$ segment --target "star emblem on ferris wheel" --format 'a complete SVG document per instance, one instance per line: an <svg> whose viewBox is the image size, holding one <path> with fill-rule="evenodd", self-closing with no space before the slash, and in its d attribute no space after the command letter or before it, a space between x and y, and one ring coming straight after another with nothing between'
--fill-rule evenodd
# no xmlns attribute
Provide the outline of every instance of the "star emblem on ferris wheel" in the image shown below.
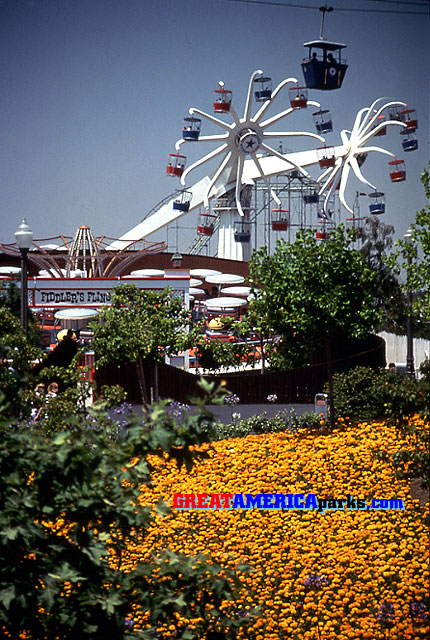
<svg viewBox="0 0 430 640"><path fill-rule="evenodd" d="M216 195L221 185L235 183L235 198L238 214L244 215L240 197L244 179L245 160L250 159L255 166L258 176L265 184L274 200L280 205L280 200L271 187L260 160L263 154L283 160L289 168L293 167L303 175L309 177L306 170L268 144L271 140L295 136L312 138L324 142L324 138L315 133L295 131L271 131L270 127L295 111L308 105L320 107L318 102L307 100L307 88L298 86L297 79L292 77L285 79L272 91L271 86L271 79L263 76L263 71L257 69L250 78L248 91L242 118L238 116L232 105L232 92L226 89L223 82L218 82L213 105L215 114L228 114L232 117L233 123L226 122L215 116L196 108L189 108L190 117L185 118L185 126L182 133L182 138L176 142L176 154L170 154L175 164L169 164L167 174L180 176L182 186L186 189L186 180L191 172L216 158L220 161L217 169L211 174L204 196L204 206L209 209L209 200ZM217 147L185 169L186 157L180 154L181 148L187 142L208 143L221 143ZM269 118L265 118L268 108L274 103L282 88L289 84L293 85L290 89L290 107ZM223 130L219 134L200 136L201 117ZM255 115L251 115L253 92L257 101L262 103Z"/></svg>

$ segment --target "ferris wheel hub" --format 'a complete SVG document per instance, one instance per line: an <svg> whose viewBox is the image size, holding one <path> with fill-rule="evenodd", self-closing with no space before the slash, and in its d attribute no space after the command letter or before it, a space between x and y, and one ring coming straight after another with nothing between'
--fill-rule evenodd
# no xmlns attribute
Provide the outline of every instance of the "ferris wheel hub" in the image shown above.
<svg viewBox="0 0 430 640"><path fill-rule="evenodd" d="M241 130L237 135L236 140L236 144L241 152L245 154L254 154L259 148L262 140L261 139L257 132L250 128L246 128Z"/></svg>

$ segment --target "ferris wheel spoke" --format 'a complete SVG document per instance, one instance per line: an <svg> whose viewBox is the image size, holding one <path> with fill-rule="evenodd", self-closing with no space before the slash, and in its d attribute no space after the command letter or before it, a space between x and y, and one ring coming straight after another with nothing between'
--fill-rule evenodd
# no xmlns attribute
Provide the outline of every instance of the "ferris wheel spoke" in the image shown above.
<svg viewBox="0 0 430 640"><path fill-rule="evenodd" d="M205 195L204 203L207 208L209 205L209 200L211 192L215 185L219 177L231 159L232 153L230 150L225 156L217 170L211 179L209 184L206 190Z"/></svg>
<svg viewBox="0 0 430 640"><path fill-rule="evenodd" d="M250 78L244 113L243 117L245 121L248 121L250 117L252 105L252 94L253 84L256 76L258 75L262 76L263 72L262 70L257 70L253 72Z"/></svg>
<svg viewBox="0 0 430 640"><path fill-rule="evenodd" d="M260 163L258 159L255 155L254 156L253 154L252 159L258 171L261 178L265 184L273 199L274 199L278 206L281 206L281 202L277 195L272 189L269 182L266 177Z"/></svg>
<svg viewBox="0 0 430 640"><path fill-rule="evenodd" d="M354 123L351 134L351 138L359 135L359 131L360 132L364 122L363 118L367 115L369 111L369 107L364 107L358 111L357 115L356 115Z"/></svg>
<svg viewBox="0 0 430 640"><path fill-rule="evenodd" d="M326 181L324 183L321 187L319 191L319 195L322 195L327 189L332 190L331 188L335 183L335 179L338 174L341 170L342 166L342 162L340 161L335 167L331 167L330 170L330 174ZM342 159L337 159L340 160Z"/></svg>
<svg viewBox="0 0 430 640"><path fill-rule="evenodd" d="M311 137L325 143L325 138L317 134L309 132L264 132L263 134L264 138L290 137L295 136L300 136Z"/></svg>
<svg viewBox="0 0 430 640"><path fill-rule="evenodd" d="M259 124L262 128L266 128L268 126L277 122L284 117L292 113L295 110L291 107L263 122Z"/></svg>
<svg viewBox="0 0 430 640"><path fill-rule="evenodd" d="M221 145L221 146L209 153L205 156L191 165L188 169L185 170L181 177L181 183L184 187L185 185L186 178L189 173L199 166L221 154L229 146L226 144Z"/></svg>
<svg viewBox="0 0 430 640"><path fill-rule="evenodd" d="M233 105L230 104L230 108L229 112L232 117L233 120L235 125L241 124L238 116L233 106Z"/></svg>
<svg viewBox="0 0 430 640"><path fill-rule="evenodd" d="M362 173L359 166L358 162L356 158L351 158L350 160L350 164L353 171L358 180L360 180L362 183L366 184L376 190L376 186L374 185L365 178Z"/></svg>
<svg viewBox="0 0 430 640"><path fill-rule="evenodd" d="M265 149L269 154L274 156L280 159L293 166L301 173L306 177L310 177L308 172L293 161L287 158L279 152L264 143L261 143L260 147Z"/></svg>
<svg viewBox="0 0 430 640"><path fill-rule="evenodd" d="M240 153L237 160L237 169L235 191L235 195L236 205L240 216L244 216L243 210L240 197L242 185L242 176L245 157Z"/></svg>
<svg viewBox="0 0 430 640"><path fill-rule="evenodd" d="M364 147L360 148L360 152L366 153L371 152L377 152L382 153L389 156L393 158L396 156L392 153L382 148L373 146L367 146L369 147Z"/></svg>
<svg viewBox="0 0 430 640"><path fill-rule="evenodd" d="M341 166L342 162L342 158L338 158L335 163L335 167L328 167L316 180L317 183L324 182L322 181L326 180L326 184L325 182L324 185L328 185L332 177L336 173L338 168ZM320 193L322 193L328 187L324 186L322 187L321 188Z"/></svg>
<svg viewBox="0 0 430 640"><path fill-rule="evenodd" d="M352 215L354 214L353 210L350 208L345 199L345 190L350 170L350 166L348 162L344 167L342 173L339 189L339 199L342 204L347 211Z"/></svg>
<svg viewBox="0 0 430 640"><path fill-rule="evenodd" d="M345 129L340 132L341 139L343 144L346 146L349 144L352 133L351 131ZM348 139L347 135L348 133L350 137Z"/></svg>
<svg viewBox="0 0 430 640"><path fill-rule="evenodd" d="M373 129L372 129L365 135L361 139L362 144L366 143L369 139L376 135L379 131L388 126L393 125L399 126L404 129L407 125L401 121L395 120L389 120L378 125Z"/></svg>
<svg viewBox="0 0 430 640"><path fill-rule="evenodd" d="M266 101L257 112L253 118L253 122L258 122L259 120L264 114L270 105L284 86L290 83L297 83L297 79L293 77L281 81L271 94L271 99Z"/></svg>
<svg viewBox="0 0 430 640"><path fill-rule="evenodd" d="M359 130L359 134L362 135L370 130L374 131L373 136L377 130L381 130L376 127L373 129L375 121L376 121L383 111L391 106L399 106L406 107L405 103L398 101L391 101L383 105L376 111L375 108L376 104L384 98L375 100L369 108L368 121L364 121L362 125ZM393 120L388 122L382 123L382 128L388 124L394 122ZM369 116L373 113L372 117ZM372 112L375 110L375 113Z"/></svg>
<svg viewBox="0 0 430 640"><path fill-rule="evenodd" d="M207 119L213 123L219 126L227 131L229 131L232 129L232 125L225 122L199 109L195 108L190 108L189 111L190 115L194 115L197 114Z"/></svg>
<svg viewBox="0 0 430 640"><path fill-rule="evenodd" d="M225 140L228 138L228 133L224 133L226 134L219 134L208 136L203 136L198 138L198 142L216 141L220 141ZM190 143L190 141L191 140L181 139L176 143L175 148L177 152L179 152L182 145L186 143ZM191 142L192 145L194 143L192 142Z"/></svg>

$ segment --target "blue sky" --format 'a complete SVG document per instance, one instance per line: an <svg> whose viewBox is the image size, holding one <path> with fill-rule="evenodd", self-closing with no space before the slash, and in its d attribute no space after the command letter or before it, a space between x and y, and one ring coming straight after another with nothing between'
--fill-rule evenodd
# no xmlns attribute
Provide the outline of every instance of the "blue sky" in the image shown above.
<svg viewBox="0 0 430 640"><path fill-rule="evenodd" d="M319 36L320 14L318 10L223 0L0 0L0 209L1 215L0 242L11 242L21 218L25 215L37 238L73 234L79 224L88 224L96 234L117 237L138 223L157 202L180 186L165 175L168 154L173 151L190 105L211 112L212 93L220 79L234 92L233 102L239 114L243 109L250 74L259 67L277 83L289 75L302 79L300 63L305 51L303 43ZM387 211L383 220L396 226L396 235L402 235L426 200L419 177L429 160L429 24L425 1L405 2L362 0L336 0L332 4L335 10L326 17L325 37L348 45L345 53L349 66L342 89L332 92L312 92L312 97L331 110L336 132L351 127L357 111L382 95L403 101L417 110L419 151L403 154L397 130L376 141L407 161L407 182L390 184L386 157L375 153L363 165L363 172L387 196ZM314 131L310 109L288 118L288 127ZM421 15L378 13L383 11L418 11ZM341 143L337 132L327 139L332 143ZM362 186L352 179L349 194ZM189 159L197 159L196 148L190 150ZM321 4L294 1L302 7ZM312 148L306 141L300 148ZM341 9L365 9L356 12Z"/></svg>

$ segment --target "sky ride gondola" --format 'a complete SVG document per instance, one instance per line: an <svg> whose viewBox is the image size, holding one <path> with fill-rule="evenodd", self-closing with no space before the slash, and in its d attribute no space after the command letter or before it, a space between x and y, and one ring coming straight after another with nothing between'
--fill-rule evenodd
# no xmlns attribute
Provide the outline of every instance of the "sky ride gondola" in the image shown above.
<svg viewBox="0 0 430 640"><path fill-rule="evenodd" d="M289 89L290 104L292 108L297 109L306 108L308 99L308 88L305 86L300 86L297 84Z"/></svg>
<svg viewBox="0 0 430 640"><path fill-rule="evenodd" d="M370 214L375 215L380 215L385 213L385 194L381 192L376 192L376 191L368 194L371 200L369 206Z"/></svg>
<svg viewBox="0 0 430 640"><path fill-rule="evenodd" d="M328 110L322 110L320 109L312 114L317 132L318 134L322 135L333 131L333 126L331 112Z"/></svg>
<svg viewBox="0 0 430 640"><path fill-rule="evenodd" d="M416 118L414 114L415 114L415 109L404 109L399 112L399 117L400 121L407 125L405 130L410 133L414 133L418 127L418 123Z"/></svg>
<svg viewBox="0 0 430 640"><path fill-rule="evenodd" d="M234 241L238 243L249 243L251 238L250 223L246 221L241 220L236 222L235 223Z"/></svg>
<svg viewBox="0 0 430 640"><path fill-rule="evenodd" d="M329 90L337 89L341 87L347 68L345 60L341 58L341 53L342 49L346 48L346 44L331 42L323 37L325 13L331 12L334 8L326 6L318 8L322 12L320 34L320 39L304 43L304 47L308 47L308 57L303 59L301 64L306 86L310 89Z"/></svg>
<svg viewBox="0 0 430 640"><path fill-rule="evenodd" d="M189 116L184 118L184 126L182 130L182 139L188 141L195 141L199 139L201 128L201 119L197 118L193 116Z"/></svg>
<svg viewBox="0 0 430 640"><path fill-rule="evenodd" d="M271 100L272 94L272 78L268 77L261 76L254 78L254 95L257 102L263 102L267 100Z"/></svg>
<svg viewBox="0 0 430 640"><path fill-rule="evenodd" d="M173 203L173 209L179 211L183 212L185 213L189 211L192 197L192 193L184 189L180 191L177 197Z"/></svg>
<svg viewBox="0 0 430 640"><path fill-rule="evenodd" d="M166 170L166 174L173 177L181 177L184 171L186 162L186 156L178 154L169 154L169 162Z"/></svg>
<svg viewBox="0 0 430 640"><path fill-rule="evenodd" d="M303 199L305 204L318 204L319 202L319 195L316 190L303 194Z"/></svg>
<svg viewBox="0 0 430 640"><path fill-rule="evenodd" d="M214 232L214 224L216 216L207 213L199 212L199 218L197 228L197 232L199 235L212 236Z"/></svg>
<svg viewBox="0 0 430 640"><path fill-rule="evenodd" d="M405 161L398 159L394 159L387 164L390 166L390 176L391 182L400 182L406 180L406 176Z"/></svg>
<svg viewBox="0 0 430 640"><path fill-rule="evenodd" d="M385 119L385 115L381 114L376 118L372 128L375 129L381 124L383 123ZM377 131L374 135L374 137L386 136L387 132L387 127L383 127Z"/></svg>
<svg viewBox="0 0 430 640"><path fill-rule="evenodd" d="M322 225L316 232L314 237L318 240L328 240L330 237L330 231L332 224L327 220L319 220L318 222Z"/></svg>
<svg viewBox="0 0 430 640"><path fill-rule="evenodd" d="M411 134L407 129L404 130L399 133L404 138L401 143L402 147L405 152L409 152L418 149L418 141L415 135Z"/></svg>
<svg viewBox="0 0 430 640"><path fill-rule="evenodd" d="M329 147L324 146L316 149L317 155L318 160L320 168L326 169L335 165L335 149L333 146Z"/></svg>
<svg viewBox="0 0 430 640"><path fill-rule="evenodd" d="M272 220L271 225L273 231L287 231L289 224L289 210L287 209L278 208L272 210Z"/></svg>
<svg viewBox="0 0 430 640"><path fill-rule="evenodd" d="M232 99L232 91L224 89L224 84L221 80L218 84L218 88L214 90L214 100L213 107L214 113L226 113L230 112L230 108Z"/></svg>

